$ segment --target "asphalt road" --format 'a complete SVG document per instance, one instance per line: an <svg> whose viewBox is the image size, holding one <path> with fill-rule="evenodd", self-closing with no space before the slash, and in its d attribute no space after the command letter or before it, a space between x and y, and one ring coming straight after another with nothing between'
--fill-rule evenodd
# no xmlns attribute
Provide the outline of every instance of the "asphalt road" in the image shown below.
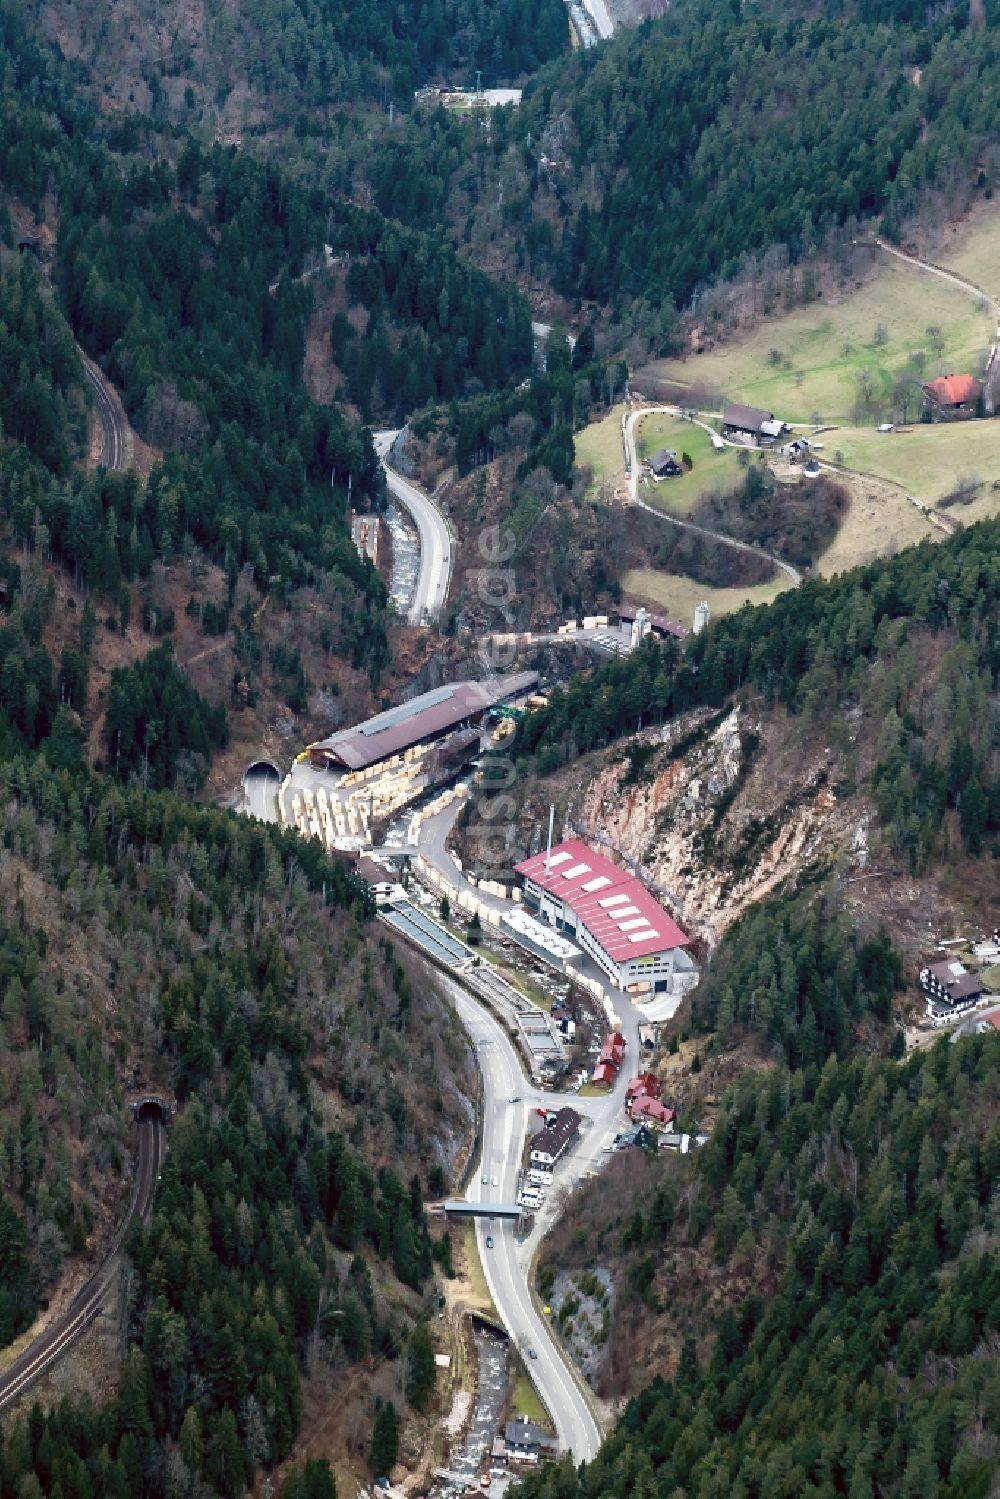
<svg viewBox="0 0 1000 1499"><path fill-rule="evenodd" d="M521 1354L529 1374L553 1420L561 1447L571 1452L576 1463L594 1459L601 1442L601 1431L581 1384L552 1335L549 1324L532 1299L529 1284L539 1239L559 1214L565 1195L600 1162L614 1122L622 1110L628 1077L637 1064L638 1016L622 996L622 1021L628 1044L628 1064L608 1097L587 1098L538 1090L525 1080L514 1045L499 1022L452 979L442 975L442 983L476 1049L483 1083L483 1133L481 1161L466 1194L470 1201L516 1202L518 1173L531 1109L543 1105L548 1108L569 1104L586 1117L577 1143L556 1168L555 1181L536 1220L533 1234L518 1246L513 1224L502 1220L476 1219L476 1235L486 1280L499 1316ZM487 1234L493 1238L493 1249L485 1247Z"/></svg>
<svg viewBox="0 0 1000 1499"><path fill-rule="evenodd" d="M411 515L418 530L420 545L420 564L413 596L408 611L408 620L412 624L438 620L446 600L453 561L452 542L445 522L440 512L427 495L388 466L387 457L393 442L398 435L398 431L380 431L373 434L376 451L383 465L389 490Z"/></svg>
<svg viewBox="0 0 1000 1499"><path fill-rule="evenodd" d="M243 785L245 801L244 813L262 822L276 823L278 819L277 798L282 779L276 774L255 773L244 777Z"/></svg>
<svg viewBox="0 0 1000 1499"><path fill-rule="evenodd" d="M131 1223L137 1218L145 1217L150 1208L166 1148L165 1126L158 1117L142 1119L138 1125L140 1136L136 1176L128 1211L100 1267L75 1296L66 1309L0 1374L0 1411L17 1399L61 1358L101 1311L114 1287L119 1272L121 1249Z"/></svg>
<svg viewBox="0 0 1000 1499"><path fill-rule="evenodd" d="M583 0L583 5L593 24L601 40L608 39L613 35L614 27L604 0Z"/></svg>
<svg viewBox="0 0 1000 1499"><path fill-rule="evenodd" d="M102 433L101 465L112 471L124 471L127 466L127 446L128 432L126 420L110 385L99 366L80 349L79 353L86 379L93 393Z"/></svg>

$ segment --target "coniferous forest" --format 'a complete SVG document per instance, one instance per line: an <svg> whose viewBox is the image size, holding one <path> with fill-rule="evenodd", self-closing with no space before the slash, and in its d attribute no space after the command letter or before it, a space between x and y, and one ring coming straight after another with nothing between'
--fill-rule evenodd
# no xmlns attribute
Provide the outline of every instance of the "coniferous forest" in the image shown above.
<svg viewBox="0 0 1000 1499"><path fill-rule="evenodd" d="M676 350L722 280L780 262L803 300L819 299L812 269L877 233L899 239L915 215L956 215L993 197L1000 168L1000 62L997 1L948 8L901 0L835 0L815 9L681 0L595 47L572 47L565 0L402 0L394 6L270 0L178 9L164 0L0 2L0 1357L99 1262L128 1201L136 1147L128 1100L151 1088L177 1105L150 1215L125 1241L107 1371L78 1387L47 1386L1 1415L0 1499L236 1499L251 1492L336 1499L335 1464L370 1483L429 1452L443 1412L434 1355L449 1334L436 1315L454 1241L427 1207L456 1189L477 1131L477 1058L431 970L378 925L370 887L317 842L230 813L221 771L265 652L289 685L267 741L300 750L310 696L299 635L306 617L322 649L327 720L469 673L479 657L458 598L447 626L403 632L384 577L352 544L348 514L388 503L371 429L408 425L416 453L473 496L480 528L508 517L527 566L543 516L558 509L564 555L543 563L551 599L585 598L557 575L596 503L575 465L574 434L624 396L632 348ZM835 860L819 855L727 926L669 1041L695 1047L689 1074L726 1064L699 1149L637 1152L633 1173L585 1185L567 1206L559 1252L572 1267L617 1266L606 1331L652 1327L657 1354L590 1465L558 1458L517 1485L522 1499L992 1499L1000 1470L1000 1040L994 1030L908 1050L900 1015L915 973L894 929L849 905ZM696 708L718 723L737 704L832 746L823 792L864 812L878 857L915 892L956 865L982 891L1000 887L1000 522L994 519L715 619L705 632L559 675L544 704L519 719L510 750L523 785L550 787L625 746L628 790L642 782L647 744L631 737ZM90 359L112 385L142 460L111 473L97 460ZM234 680L194 679L176 641L189 617L234 648ZM523 82L519 106L450 111L416 90ZM353 1414L321 1457L308 1449L321 1403ZM746 866L769 839L763 813L743 825ZM731 857L708 829L692 852L708 864ZM808 569L819 547L804 519L794 561ZM754 470L735 502L749 511L767 487ZM563 1269L542 1246L540 1291Z"/></svg>

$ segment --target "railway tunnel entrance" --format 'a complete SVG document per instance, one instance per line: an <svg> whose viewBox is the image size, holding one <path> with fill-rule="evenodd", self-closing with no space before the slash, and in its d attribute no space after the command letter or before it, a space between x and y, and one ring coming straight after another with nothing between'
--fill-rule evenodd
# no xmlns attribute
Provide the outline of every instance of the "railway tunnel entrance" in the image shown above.
<svg viewBox="0 0 1000 1499"><path fill-rule="evenodd" d="M134 1119L139 1123L150 1119L160 1121L164 1126L168 1126L177 1106L172 1100L160 1095L147 1094L133 1100L131 1104Z"/></svg>

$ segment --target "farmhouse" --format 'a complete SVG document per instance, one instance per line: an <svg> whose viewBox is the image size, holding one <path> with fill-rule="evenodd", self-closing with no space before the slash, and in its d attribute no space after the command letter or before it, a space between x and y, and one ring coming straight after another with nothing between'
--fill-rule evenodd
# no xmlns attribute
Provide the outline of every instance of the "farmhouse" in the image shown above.
<svg viewBox="0 0 1000 1499"><path fill-rule="evenodd" d="M785 423L775 418L773 413L739 403L731 403L725 407L723 419L723 431L726 436L738 441L766 444L772 443L780 437L785 429Z"/></svg>
<svg viewBox="0 0 1000 1499"><path fill-rule="evenodd" d="M969 374L952 374L938 377L924 384L922 388L928 405L932 412L941 415L957 415L970 416L975 414L984 390L983 382Z"/></svg>
<svg viewBox="0 0 1000 1499"><path fill-rule="evenodd" d="M928 999L936 1004L957 1010L971 1007L980 999L982 991L980 981L956 960L946 960L929 965L921 970L919 976L920 985Z"/></svg>
<svg viewBox="0 0 1000 1499"><path fill-rule="evenodd" d="M659 481L668 477L679 476L682 472L682 468L677 459L676 452L672 450L660 450L647 461L654 480Z"/></svg>
<svg viewBox="0 0 1000 1499"><path fill-rule="evenodd" d="M658 992L669 992L679 952L689 945L689 939L637 878L575 838L517 864L516 870L522 877L524 906L579 944L620 990L636 985Z"/></svg>

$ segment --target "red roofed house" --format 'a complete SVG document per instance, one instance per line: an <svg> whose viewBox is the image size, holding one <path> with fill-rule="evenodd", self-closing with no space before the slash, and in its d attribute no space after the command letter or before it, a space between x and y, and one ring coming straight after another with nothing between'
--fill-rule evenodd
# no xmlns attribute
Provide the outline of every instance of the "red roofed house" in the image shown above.
<svg viewBox="0 0 1000 1499"><path fill-rule="evenodd" d="M630 1113L633 1121L643 1120L660 1125L665 1128L672 1122L674 1117L673 1110L657 1099L642 1093L631 1102Z"/></svg>
<svg viewBox="0 0 1000 1499"><path fill-rule="evenodd" d="M620 1066L624 1054L625 1046L624 1039L620 1032L612 1032L606 1037L601 1049L599 1060L608 1063L616 1068Z"/></svg>
<svg viewBox="0 0 1000 1499"><path fill-rule="evenodd" d="M677 954L690 941L673 919L636 878L581 841L572 838L517 864L516 870L524 879L523 900L527 909L576 942L589 954L621 991L640 984L656 992L669 991Z"/></svg>
<svg viewBox="0 0 1000 1499"><path fill-rule="evenodd" d="M974 415L982 397L984 388L982 381L969 374L940 376L924 384L922 388L929 406L939 414Z"/></svg>
<svg viewBox="0 0 1000 1499"><path fill-rule="evenodd" d="M627 1084L626 1101L626 1107L630 1106L632 1100L639 1096L644 1095L654 1098L659 1098L662 1091L662 1085L656 1075L646 1071L631 1079Z"/></svg>
<svg viewBox="0 0 1000 1499"><path fill-rule="evenodd" d="M617 1070L611 1062L599 1061L595 1068L593 1076L593 1082L598 1085L603 1085L610 1088L614 1086L617 1076Z"/></svg>
<svg viewBox="0 0 1000 1499"><path fill-rule="evenodd" d="M1000 1010L995 1010L987 1013L978 1018L977 1030L981 1033L985 1033L990 1029L994 1029L1000 1032Z"/></svg>

